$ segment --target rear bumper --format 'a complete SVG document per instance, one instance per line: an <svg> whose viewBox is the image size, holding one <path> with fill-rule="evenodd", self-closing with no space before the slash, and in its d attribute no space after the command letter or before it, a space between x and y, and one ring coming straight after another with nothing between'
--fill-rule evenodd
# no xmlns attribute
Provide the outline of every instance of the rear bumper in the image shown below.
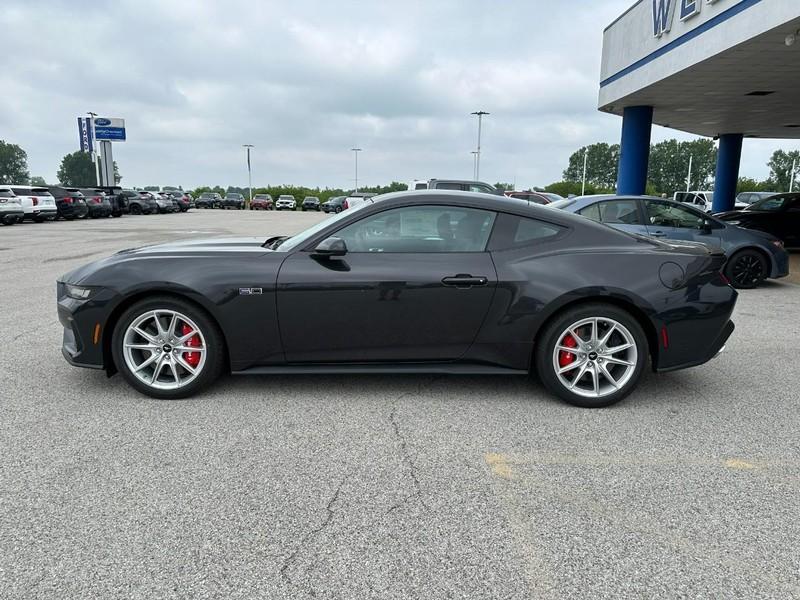
<svg viewBox="0 0 800 600"><path fill-rule="evenodd" d="M785 277L789 275L790 271L789 265L790 261L789 253L784 250L784 251L773 253L772 267L770 277L775 279Z"/></svg>
<svg viewBox="0 0 800 600"><path fill-rule="evenodd" d="M661 367L656 367L656 372L669 372L697 366L704 364L720 355L724 349L727 342L735 329L734 321L728 321L718 336L711 345L705 352L703 356L685 363Z"/></svg>
<svg viewBox="0 0 800 600"><path fill-rule="evenodd" d="M85 217L88 213L88 208L86 204L74 204L72 205L66 205L59 207L58 211L58 215L63 218L78 218Z"/></svg>

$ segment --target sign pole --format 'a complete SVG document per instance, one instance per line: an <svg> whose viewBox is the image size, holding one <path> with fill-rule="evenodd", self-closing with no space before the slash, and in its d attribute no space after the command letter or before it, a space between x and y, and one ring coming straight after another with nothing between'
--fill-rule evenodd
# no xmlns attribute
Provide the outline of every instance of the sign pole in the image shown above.
<svg viewBox="0 0 800 600"><path fill-rule="evenodd" d="M97 148L97 143L95 135L95 128L94 119L97 113L89 112L86 113L90 115L90 124L92 143L92 149L91 156L95 166L96 183L97 187L101 185L100 180L100 171L98 159Z"/></svg>

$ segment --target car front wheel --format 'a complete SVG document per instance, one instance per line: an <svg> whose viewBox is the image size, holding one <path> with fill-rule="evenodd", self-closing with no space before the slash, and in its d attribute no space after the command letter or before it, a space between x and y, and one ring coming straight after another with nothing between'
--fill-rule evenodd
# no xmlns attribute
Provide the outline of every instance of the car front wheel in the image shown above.
<svg viewBox="0 0 800 600"><path fill-rule="evenodd" d="M627 312L612 305L598 304L588 304L565 311L549 322L536 341L535 367L542 381L549 390L570 404L587 408L599 408L608 406L620 401L634 390L641 376L648 357L648 347L646 337L639 323Z"/></svg>
<svg viewBox="0 0 800 600"><path fill-rule="evenodd" d="M143 394L160 399L177 399L191 396L211 384L223 370L225 355L224 339L218 326L203 310L188 302L168 296L157 296L137 303L126 310L115 326L112 338L112 353L116 367L129 384Z"/></svg>
<svg viewBox="0 0 800 600"><path fill-rule="evenodd" d="M743 250L733 255L726 265L724 271L726 276L734 288L741 289L752 289L757 287L766 279L768 266L765 257L759 252L755 250Z"/></svg>

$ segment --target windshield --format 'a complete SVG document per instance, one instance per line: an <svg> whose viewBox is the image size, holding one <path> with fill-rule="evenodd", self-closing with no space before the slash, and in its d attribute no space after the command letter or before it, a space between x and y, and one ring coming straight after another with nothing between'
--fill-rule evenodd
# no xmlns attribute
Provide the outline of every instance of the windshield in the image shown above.
<svg viewBox="0 0 800 600"><path fill-rule="evenodd" d="M754 203L745 208L744 210L749 211L774 212L782 210L787 198L783 197L771 197Z"/></svg>
<svg viewBox="0 0 800 600"><path fill-rule="evenodd" d="M347 217L351 216L355 212L372 205L369 201L339 213L322 221L310 228L287 239L275 248L277 251L284 252L290 251L297 248L303 244L309 239L324 229Z"/></svg>

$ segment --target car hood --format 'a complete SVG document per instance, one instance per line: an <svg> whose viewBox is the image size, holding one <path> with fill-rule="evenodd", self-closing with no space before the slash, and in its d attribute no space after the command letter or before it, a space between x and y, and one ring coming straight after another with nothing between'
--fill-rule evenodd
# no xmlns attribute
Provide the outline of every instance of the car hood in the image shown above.
<svg viewBox="0 0 800 600"><path fill-rule="evenodd" d="M131 261L159 259L172 259L202 257L227 256L238 254L251 256L276 254L274 251L263 247L265 237L237 237L235 238L218 238L186 240L126 249L120 251L110 256L84 265L62 276L59 280L64 282L76 284L85 281L87 277L103 269Z"/></svg>

